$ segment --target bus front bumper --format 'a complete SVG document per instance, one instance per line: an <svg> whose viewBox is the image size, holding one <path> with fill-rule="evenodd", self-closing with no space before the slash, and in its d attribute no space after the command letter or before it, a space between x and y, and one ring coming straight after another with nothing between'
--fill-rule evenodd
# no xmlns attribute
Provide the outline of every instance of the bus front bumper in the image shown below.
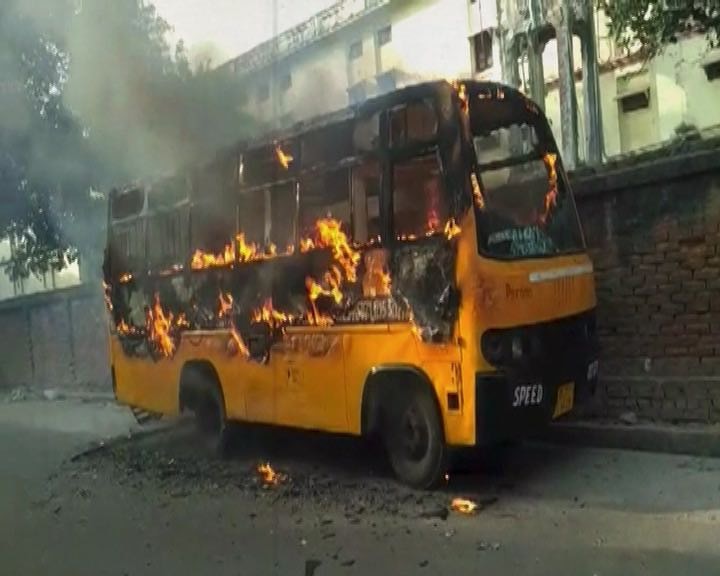
<svg viewBox="0 0 720 576"><path fill-rule="evenodd" d="M578 358L564 370L534 378L500 372L476 375L475 391L476 395L476 446L486 446L529 437L540 432L553 420L566 415L585 402L595 393L598 369L598 359L594 356Z"/></svg>

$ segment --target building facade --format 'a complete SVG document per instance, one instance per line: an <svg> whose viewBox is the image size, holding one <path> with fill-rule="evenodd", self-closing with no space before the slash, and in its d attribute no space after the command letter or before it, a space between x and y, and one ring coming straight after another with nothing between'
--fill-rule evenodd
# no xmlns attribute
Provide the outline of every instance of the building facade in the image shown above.
<svg viewBox="0 0 720 576"><path fill-rule="evenodd" d="M472 78L503 81L520 87L544 107L569 165L600 162L604 158L641 149L673 138L680 130L706 130L720 125L720 52L709 51L703 36L689 36L648 62L639 55L620 52L608 35L605 14L594 9L592 0L344 0L220 67L220 72L236 77L244 89L238 105L266 127L277 128L354 104L400 86L437 78Z"/></svg>

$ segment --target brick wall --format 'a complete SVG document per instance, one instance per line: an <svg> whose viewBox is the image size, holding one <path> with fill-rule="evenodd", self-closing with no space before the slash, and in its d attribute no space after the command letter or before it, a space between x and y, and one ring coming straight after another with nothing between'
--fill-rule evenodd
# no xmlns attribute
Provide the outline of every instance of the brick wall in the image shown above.
<svg viewBox="0 0 720 576"><path fill-rule="evenodd" d="M2 361L0 365L0 390L8 390L22 386L40 390L48 388L79 391L112 392L108 366L106 316L100 287L80 286L0 302L0 341L2 345Z"/></svg>
<svg viewBox="0 0 720 576"><path fill-rule="evenodd" d="M623 165L608 167L595 174L574 174L573 182L589 248L595 264L598 296L598 321L602 363L599 395L593 408L594 415L614 416L629 410L644 418L669 421L720 421L720 151L714 148L643 162L641 157Z"/></svg>

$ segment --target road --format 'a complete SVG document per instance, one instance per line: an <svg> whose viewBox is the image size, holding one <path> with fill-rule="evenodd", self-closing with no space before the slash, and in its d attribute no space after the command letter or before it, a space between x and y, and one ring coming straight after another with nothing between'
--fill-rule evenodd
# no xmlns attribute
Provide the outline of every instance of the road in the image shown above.
<svg viewBox="0 0 720 576"><path fill-rule="evenodd" d="M487 476L472 468L452 472L446 488L434 493L415 492L394 483L376 452L353 440L249 428L237 431L236 451L226 463L208 457L185 422L151 434L127 436L138 429L127 412L110 404L58 401L0 404L0 573L10 575L131 575L374 574L561 574L594 576L644 574L720 575L720 459L528 444L515 450L501 475ZM479 503L479 513L470 516L447 510L451 500L458 495ZM276 486L265 486L255 468L265 460L284 476ZM104 447L85 452L86 447L105 439Z"/></svg>

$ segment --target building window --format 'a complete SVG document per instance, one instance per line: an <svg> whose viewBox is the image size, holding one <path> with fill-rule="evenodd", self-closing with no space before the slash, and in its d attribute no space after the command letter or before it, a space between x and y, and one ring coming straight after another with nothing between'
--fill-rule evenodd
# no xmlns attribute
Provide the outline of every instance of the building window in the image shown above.
<svg viewBox="0 0 720 576"><path fill-rule="evenodd" d="M268 82L262 82L258 87L257 94L257 98L259 102L264 102L268 100L270 95L270 90Z"/></svg>
<svg viewBox="0 0 720 576"><path fill-rule="evenodd" d="M620 103L623 114L647 108L649 107L649 96L650 98L649 90L626 95L620 98Z"/></svg>
<svg viewBox="0 0 720 576"><path fill-rule="evenodd" d="M493 41L492 32L487 29L471 37L472 51L473 49L474 69L475 73L480 73L493 67Z"/></svg>
<svg viewBox="0 0 720 576"><path fill-rule="evenodd" d="M288 91L292 86L292 77L290 73L284 75L280 78L279 85L280 91L284 92Z"/></svg>
<svg viewBox="0 0 720 576"><path fill-rule="evenodd" d="M401 239L419 237L429 233L442 231L449 217L449 210L443 190L440 168L435 153L412 159L395 165L393 171L393 219L395 236Z"/></svg>
<svg viewBox="0 0 720 576"><path fill-rule="evenodd" d="M359 59L363 54L363 45L362 41L358 41L350 44L349 55L349 59L354 60Z"/></svg>
<svg viewBox="0 0 720 576"><path fill-rule="evenodd" d="M377 39L377 46L381 47L391 42L392 40L392 26L387 26L377 31L376 35Z"/></svg>
<svg viewBox="0 0 720 576"><path fill-rule="evenodd" d="M714 62L706 64L704 67L705 73L708 80L709 81L717 80L720 76L720 60Z"/></svg>

